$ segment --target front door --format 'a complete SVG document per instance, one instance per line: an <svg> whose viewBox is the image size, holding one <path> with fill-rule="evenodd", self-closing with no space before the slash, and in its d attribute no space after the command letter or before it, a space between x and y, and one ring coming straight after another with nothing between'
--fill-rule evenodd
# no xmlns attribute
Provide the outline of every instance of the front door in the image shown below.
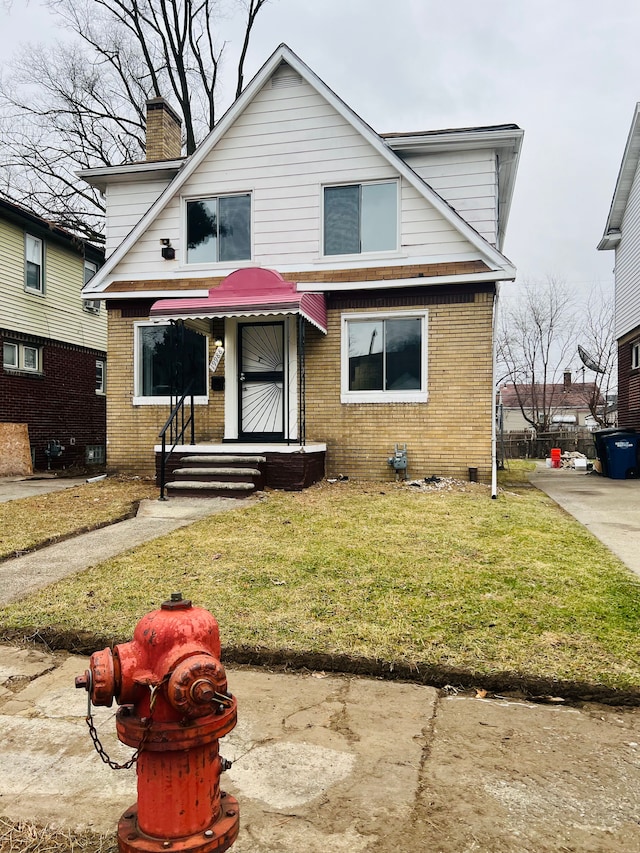
<svg viewBox="0 0 640 853"><path fill-rule="evenodd" d="M273 322L261 324L240 324L238 328L239 358L239 435L240 439L275 441L284 439L285 387L285 375L284 322Z"/></svg>

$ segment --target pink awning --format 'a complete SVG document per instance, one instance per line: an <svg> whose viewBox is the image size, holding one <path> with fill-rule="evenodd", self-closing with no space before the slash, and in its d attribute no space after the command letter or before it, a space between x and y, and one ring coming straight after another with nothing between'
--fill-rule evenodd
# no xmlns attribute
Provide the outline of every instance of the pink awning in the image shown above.
<svg viewBox="0 0 640 853"><path fill-rule="evenodd" d="M156 301L151 307L150 317L154 319L202 319L218 317L242 317L287 314L299 314L323 332L327 333L326 305L324 295L319 293L298 292L295 282L286 282L278 272L260 268L239 269L225 278L217 288L212 288L206 298L169 298Z"/></svg>

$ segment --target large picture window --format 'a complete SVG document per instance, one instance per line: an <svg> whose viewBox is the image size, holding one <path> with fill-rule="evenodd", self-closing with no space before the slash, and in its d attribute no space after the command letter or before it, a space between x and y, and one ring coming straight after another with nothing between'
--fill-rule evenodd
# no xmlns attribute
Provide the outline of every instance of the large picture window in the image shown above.
<svg viewBox="0 0 640 853"><path fill-rule="evenodd" d="M187 263L191 264L246 260L251 259L251 198L249 194L195 200L187 202Z"/></svg>
<svg viewBox="0 0 640 853"><path fill-rule="evenodd" d="M205 337L179 324L138 324L135 328L135 402L168 402L172 398L192 391L195 397L207 397L207 341Z"/></svg>
<svg viewBox="0 0 640 853"><path fill-rule="evenodd" d="M426 313L410 314L402 312L394 315L344 315L343 320L342 343L342 402L419 402L427 400L426 371Z"/></svg>
<svg viewBox="0 0 640 853"><path fill-rule="evenodd" d="M396 250L398 239L398 204L397 200L398 186L396 181L377 183L324 187L324 255L357 254L371 252Z"/></svg>

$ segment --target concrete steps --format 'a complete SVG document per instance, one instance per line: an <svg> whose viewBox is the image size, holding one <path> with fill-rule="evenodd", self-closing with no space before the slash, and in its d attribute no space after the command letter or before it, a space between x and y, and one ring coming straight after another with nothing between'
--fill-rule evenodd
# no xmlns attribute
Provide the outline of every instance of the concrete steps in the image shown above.
<svg viewBox="0 0 640 853"><path fill-rule="evenodd" d="M260 468L266 461L266 457L251 455L204 454L182 456L166 485L166 490L169 497L246 497L263 487L263 474Z"/></svg>

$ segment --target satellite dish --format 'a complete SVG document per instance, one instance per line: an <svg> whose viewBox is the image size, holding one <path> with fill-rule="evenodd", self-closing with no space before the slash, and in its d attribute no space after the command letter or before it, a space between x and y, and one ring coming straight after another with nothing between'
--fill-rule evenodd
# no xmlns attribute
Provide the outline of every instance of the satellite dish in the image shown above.
<svg viewBox="0 0 640 853"><path fill-rule="evenodd" d="M578 353L581 360L587 368L597 373L604 373L607 371L582 347L578 345Z"/></svg>

